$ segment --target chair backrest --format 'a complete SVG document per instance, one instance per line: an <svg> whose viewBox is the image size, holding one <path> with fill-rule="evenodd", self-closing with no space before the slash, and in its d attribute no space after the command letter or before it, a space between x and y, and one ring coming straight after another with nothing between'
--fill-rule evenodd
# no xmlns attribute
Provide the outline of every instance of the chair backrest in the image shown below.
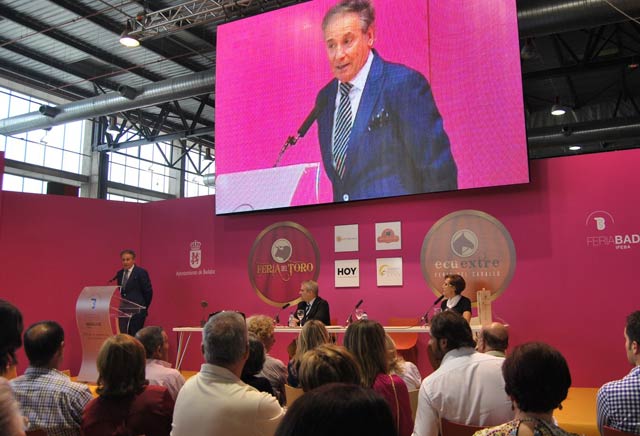
<svg viewBox="0 0 640 436"><path fill-rule="evenodd" d="M409 396L412 415L413 420L415 421L415 419L418 403L418 399L419 389L415 389L417 390L409 390Z"/></svg>
<svg viewBox="0 0 640 436"><path fill-rule="evenodd" d="M626 432L606 426L604 426L603 429L602 436L634 436L634 434L632 433Z"/></svg>
<svg viewBox="0 0 640 436"><path fill-rule="evenodd" d="M472 436L475 432L484 428L486 428L482 426L478 426L456 423L452 422L445 419L441 419L442 436Z"/></svg>
<svg viewBox="0 0 640 436"><path fill-rule="evenodd" d="M293 387L287 384L285 384L285 391L286 403L288 407L290 407L296 399L303 395L304 391L300 388Z"/></svg>
<svg viewBox="0 0 640 436"><path fill-rule="evenodd" d="M46 431L41 429L36 429L38 430L33 430L27 431L25 432L26 436L47 436L47 432Z"/></svg>
<svg viewBox="0 0 640 436"><path fill-rule="evenodd" d="M418 338L418 333L388 333L390 337L394 340L397 350L408 350L412 348L416 345ZM392 317L388 319L387 324L391 326L413 326L418 325L419 322L417 318L408 318Z"/></svg>

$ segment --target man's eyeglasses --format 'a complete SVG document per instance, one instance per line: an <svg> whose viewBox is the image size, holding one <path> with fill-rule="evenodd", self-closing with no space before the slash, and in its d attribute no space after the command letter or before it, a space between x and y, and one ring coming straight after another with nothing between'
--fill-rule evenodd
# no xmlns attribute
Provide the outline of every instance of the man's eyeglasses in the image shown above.
<svg viewBox="0 0 640 436"><path fill-rule="evenodd" d="M208 320L214 316L224 312L231 312L236 313L242 316L242 318L246 320L246 317L244 313L240 311L232 310L221 310L209 314Z"/></svg>

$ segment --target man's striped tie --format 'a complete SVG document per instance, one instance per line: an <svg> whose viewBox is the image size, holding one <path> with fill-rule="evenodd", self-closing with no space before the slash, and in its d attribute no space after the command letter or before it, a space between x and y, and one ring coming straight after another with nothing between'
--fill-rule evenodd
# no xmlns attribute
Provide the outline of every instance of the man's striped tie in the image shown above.
<svg viewBox="0 0 640 436"><path fill-rule="evenodd" d="M349 98L349 93L353 85L349 83L340 83L340 97L337 120L334 129L332 153L333 153L333 163L337 173L341 179L344 175L345 169L345 161L348 144L352 126L352 121L351 106Z"/></svg>

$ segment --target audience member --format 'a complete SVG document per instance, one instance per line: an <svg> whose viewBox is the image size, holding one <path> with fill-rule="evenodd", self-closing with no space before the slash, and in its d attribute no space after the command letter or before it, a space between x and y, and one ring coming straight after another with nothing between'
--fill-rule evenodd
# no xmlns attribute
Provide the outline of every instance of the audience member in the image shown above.
<svg viewBox="0 0 640 436"><path fill-rule="evenodd" d="M93 397L88 387L82 384L72 382L68 376L58 370L63 360L64 340L64 332L61 326L53 321L43 321L34 324L27 329L24 335L24 346L29 362L29 366L23 375L12 380L11 384L22 411L29 423L28 430L42 429L46 431L49 436L69 436L80 435L80 427L82 419L82 412L86 405Z"/></svg>
<svg viewBox="0 0 640 436"><path fill-rule="evenodd" d="M355 436L359 435L376 436L396 436L397 433L392 415L386 402L380 395L368 388L352 384L330 383L306 393L295 401L276 430L275 436Z"/></svg>
<svg viewBox="0 0 640 436"><path fill-rule="evenodd" d="M145 378L145 350L141 343L133 337L126 334L119 334L106 339L97 356L98 380L98 398L93 399L84 410L82 428L84 435L97 436L129 436L134 435L157 436L166 436L170 434L174 402L167 388L161 386L149 385Z"/></svg>
<svg viewBox="0 0 640 436"><path fill-rule="evenodd" d="M505 390L511 399L515 410L515 418L504 424L476 432L474 436L578 436L572 433L568 433L556 425L553 416L554 409L558 408L567 396L568 390L571 384L571 377L567 363L563 356L554 348L544 343L536 342L531 342L516 347L509 357L505 359L502 368L505 384Z"/></svg>
<svg viewBox="0 0 640 436"><path fill-rule="evenodd" d="M14 305L7 301L0 299L0 377L11 378L15 377L17 360L14 352L22 345L22 337L23 323L22 314Z"/></svg>
<svg viewBox="0 0 640 436"><path fill-rule="evenodd" d="M506 357L506 351L508 347L508 329L502 324L498 322L494 322L487 326L483 326L479 334L476 348L479 352L503 358Z"/></svg>
<svg viewBox="0 0 640 436"><path fill-rule="evenodd" d="M275 396L270 383L265 377L257 376L262 371L265 360L264 346L254 333L248 333L249 348L249 356L244 365L241 376L241 380L247 384L254 387L259 391L268 393Z"/></svg>
<svg viewBox="0 0 640 436"><path fill-rule="evenodd" d="M174 400L174 402L179 391L186 381L178 370L171 368L169 361L169 345L168 336L164 330L158 326L149 326L143 328L136 333L135 337L141 342L145 349L146 359L145 375L150 385L157 385L166 387Z"/></svg>
<svg viewBox="0 0 640 436"><path fill-rule="evenodd" d="M325 326L321 321L315 320L309 320L303 327L296 341L296 353L293 359L290 360L288 364L288 373L287 382L291 387L299 387L298 374L298 370L302 357L304 353L322 344L330 343L330 338L327 330Z"/></svg>
<svg viewBox="0 0 640 436"><path fill-rule="evenodd" d="M18 406L10 387L8 381L0 377L0 435L7 436L25 436L24 428L24 421L19 411Z"/></svg>
<svg viewBox="0 0 640 436"><path fill-rule="evenodd" d="M399 376L390 374L389 366L385 344L385 332L383 328L378 322L370 320L360 320L349 325L344 335L344 344L347 349L352 352L362 371L362 384L366 387L371 387L386 399L390 407L394 420L398 436L410 435L413 423L410 401L407 386Z"/></svg>
<svg viewBox="0 0 640 436"><path fill-rule="evenodd" d="M421 375L417 367L414 363L404 360L404 358L398 354L395 342L387 333L385 336L385 345L389 362L390 373L398 375L404 381L407 386L408 390L419 390L422 379Z"/></svg>
<svg viewBox="0 0 640 436"><path fill-rule="evenodd" d="M245 362L249 354L246 323L240 313L225 311L212 316L203 328L203 350L206 363L203 364L199 373L188 380L178 395L173 421L172 436L202 436L219 435L266 436L273 435L284 413L276 398L271 395L258 391L242 382L240 376Z"/></svg>
<svg viewBox="0 0 640 436"><path fill-rule="evenodd" d="M247 318L247 327L249 332L254 333L263 344L265 352L265 361L262 371L257 375L267 379L271 384L274 393L278 399L281 405L285 402L284 386L287 380L287 367L282 361L269 355L269 353L276 341L274 333L275 326L272 318L265 315L255 315Z"/></svg>
<svg viewBox="0 0 640 436"><path fill-rule="evenodd" d="M640 435L640 311L635 311L627 317L624 333L627 358L633 368L624 378L607 383L600 388L597 397L597 420L601 435L604 425L619 430Z"/></svg>
<svg viewBox="0 0 640 436"><path fill-rule="evenodd" d="M320 297L319 296L319 287L317 282L313 280L307 280L301 283L301 287L299 292L301 301L297 306L297 310L304 310L304 317L300 320L295 318L292 320L294 325L305 325L307 321L314 320L320 321L326 325L330 325L330 311L328 302Z"/></svg>
<svg viewBox="0 0 640 436"><path fill-rule="evenodd" d="M476 352L471 329L468 322L460 315L454 311L444 311L433 317L431 324L429 347L434 355L442 361L438 369L424 379L421 385L414 429L414 436L439 436L441 418L468 425L489 426L500 424L511 420L514 415L509 398L504 391L504 381L501 370L504 359Z"/></svg>
<svg viewBox="0 0 640 436"><path fill-rule="evenodd" d="M302 357L299 372L299 379L302 389L306 392L326 384L333 383L361 384L361 372L358 364L354 357L345 347L332 344L323 344L305 353Z"/></svg>

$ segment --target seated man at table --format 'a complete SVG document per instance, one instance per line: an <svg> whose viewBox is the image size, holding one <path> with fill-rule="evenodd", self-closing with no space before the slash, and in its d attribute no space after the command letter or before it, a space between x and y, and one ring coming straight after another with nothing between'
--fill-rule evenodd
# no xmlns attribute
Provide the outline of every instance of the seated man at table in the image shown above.
<svg viewBox="0 0 640 436"><path fill-rule="evenodd" d="M505 391L505 384L502 373L502 366L504 359L474 351L475 344L469 324L461 315L454 311L446 311L438 314L432 319L429 346L436 358L441 358L441 365L430 375L423 380L419 392L418 403L413 436L437 436L440 432L440 422L442 418L458 423L480 426L493 426L509 421L515 416L510 400Z"/></svg>
<svg viewBox="0 0 640 436"><path fill-rule="evenodd" d="M597 421L601 435L604 425L619 430L640 435L640 311L636 311L628 315L624 332L626 353L629 362L633 367L628 375L621 379L607 383L600 388L597 397Z"/></svg>
<svg viewBox="0 0 640 436"><path fill-rule="evenodd" d="M141 342L145 349L146 359L145 373L150 385L157 385L166 387L174 401L177 397L178 392L185 383L185 379L178 370L171 368L171 364L168 361L169 346L168 337L165 331L160 326L149 326L143 328L136 333L135 337Z"/></svg>
<svg viewBox="0 0 640 436"><path fill-rule="evenodd" d="M61 326L53 321L42 321L34 324L28 328L24 335L24 348L29 360L29 366L23 375L12 380L11 384L23 414L28 418L29 426L28 430L39 429L45 430L49 435L80 435L80 426L82 419L82 412L87 403L93 398L89 388L82 384L72 382L68 376L58 370L63 358L64 342L64 332Z"/></svg>
<svg viewBox="0 0 640 436"><path fill-rule="evenodd" d="M301 283L300 293L299 291L301 302L297 305L297 310L304 310L304 317L299 322L296 318L294 321L297 325L303 326L308 320L319 320L327 326L330 325L330 316L329 305L327 301L318 296L319 291L319 287L317 282L313 280L308 280Z"/></svg>

